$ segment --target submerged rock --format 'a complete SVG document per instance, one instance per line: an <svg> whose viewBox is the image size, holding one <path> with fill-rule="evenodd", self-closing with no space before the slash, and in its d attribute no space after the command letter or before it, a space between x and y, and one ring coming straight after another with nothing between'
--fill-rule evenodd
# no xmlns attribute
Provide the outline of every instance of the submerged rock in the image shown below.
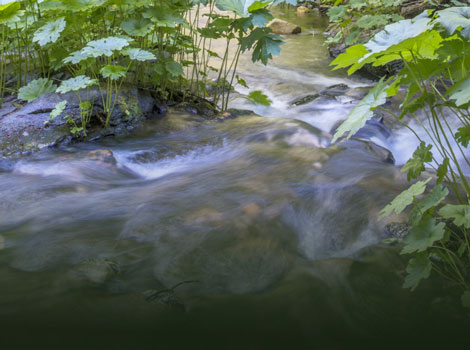
<svg viewBox="0 0 470 350"><path fill-rule="evenodd" d="M111 150L107 149L99 149L88 152L87 154L84 158L84 160L95 161L105 164L113 165L113 166L117 164L117 162Z"/></svg>
<svg viewBox="0 0 470 350"><path fill-rule="evenodd" d="M385 226L384 230L385 232L386 237L391 238L403 239L408 233L411 227L406 223L402 223L394 222Z"/></svg>
<svg viewBox="0 0 470 350"><path fill-rule="evenodd" d="M297 34L301 33L301 27L283 20L279 19L273 19L267 26L271 28L272 32L276 34Z"/></svg>
<svg viewBox="0 0 470 350"><path fill-rule="evenodd" d="M79 277L89 281L96 284L100 284L105 282L120 272L118 265L114 262L110 260L106 259L88 259L76 267L74 271L78 274Z"/></svg>
<svg viewBox="0 0 470 350"><path fill-rule="evenodd" d="M390 151L386 149L388 141L391 136L391 131L388 127L384 122L383 118L367 120L365 125L350 138L362 141L371 142L381 148L385 149L387 154L390 154L384 158L389 162L394 163L394 158ZM332 128L331 133L334 134L342 122L339 122Z"/></svg>

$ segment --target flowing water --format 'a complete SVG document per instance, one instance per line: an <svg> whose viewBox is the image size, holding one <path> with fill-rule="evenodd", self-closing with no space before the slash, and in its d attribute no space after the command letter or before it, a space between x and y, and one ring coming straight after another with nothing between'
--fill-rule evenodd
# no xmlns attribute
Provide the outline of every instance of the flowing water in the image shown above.
<svg viewBox="0 0 470 350"><path fill-rule="evenodd" d="M252 347L269 342L284 348L297 344L302 348L325 342L342 345L352 340L395 339L428 337L432 326L461 324L466 320L457 300L435 280L427 280L414 294L401 288L407 258L399 255L399 248L380 243L388 236L376 213L407 185L398 168L386 160L386 152L368 141L354 140L331 146L329 130L352 109L351 99L331 98L315 104L293 107L290 101L344 83L357 91L373 82L330 72L323 40L324 19L316 16L298 17L291 13L283 15L303 26L304 34L287 38L281 55L269 67L251 64L248 56L242 58L240 73L251 88L263 90L275 102L269 107L258 107L235 95L231 107L253 109L257 114L219 121L207 121L195 115L173 111L164 119L151 122L144 129L128 138L108 140L61 149L51 149L12 163L0 173L0 323L7 339L26 344L63 339L69 346L105 344L107 348L120 346L129 333L138 349L146 341L176 346L204 339L223 349L248 342Z"/></svg>

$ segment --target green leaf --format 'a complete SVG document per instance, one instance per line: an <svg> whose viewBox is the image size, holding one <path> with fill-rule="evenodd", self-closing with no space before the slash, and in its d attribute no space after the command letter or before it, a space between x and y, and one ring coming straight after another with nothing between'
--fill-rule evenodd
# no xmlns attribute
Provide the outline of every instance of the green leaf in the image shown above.
<svg viewBox="0 0 470 350"><path fill-rule="evenodd" d="M86 47L82 49L82 54L88 57L94 57L94 58L102 56L108 56L106 57L112 56L115 51L120 51L125 47L129 45L128 40L122 38L116 37L108 37L98 40L89 42Z"/></svg>
<svg viewBox="0 0 470 350"><path fill-rule="evenodd" d="M360 28L366 29L370 29L385 26L388 22L388 18L384 15L365 15L358 20L356 24Z"/></svg>
<svg viewBox="0 0 470 350"><path fill-rule="evenodd" d="M49 43L55 43L59 38L61 34L64 30L66 26L65 20L63 17L48 23L40 28L34 33L33 42L37 42L41 47Z"/></svg>
<svg viewBox="0 0 470 350"><path fill-rule="evenodd" d="M53 110L49 115L49 119L54 119L61 115L65 109L67 105L67 101L65 99L64 101L57 103L54 109Z"/></svg>
<svg viewBox="0 0 470 350"><path fill-rule="evenodd" d="M83 54L81 50L74 52L63 60L63 63L67 64L68 63L77 64L86 59L90 57L89 56L85 54Z"/></svg>
<svg viewBox="0 0 470 350"><path fill-rule="evenodd" d="M462 294L461 299L462 306L468 309L470 309L470 290L467 290Z"/></svg>
<svg viewBox="0 0 470 350"><path fill-rule="evenodd" d="M78 91L82 89L84 89L90 86L95 85L98 83L96 79L92 79L86 76L82 75L72 78L71 78L62 82L60 87L57 90L58 93L60 93L64 94L71 91Z"/></svg>
<svg viewBox="0 0 470 350"><path fill-rule="evenodd" d="M250 13L260 9L264 9L265 8L273 2L270 0L266 1L254 1L248 8L248 12L250 12Z"/></svg>
<svg viewBox="0 0 470 350"><path fill-rule="evenodd" d="M410 113L414 113L419 110L426 106L426 102L430 106L434 105L436 98L435 94L427 92L423 92L420 96L410 101L410 99L406 99L401 106L400 106L402 110L398 119L402 119L406 114ZM423 79L427 79L424 76ZM414 92L413 90L409 92Z"/></svg>
<svg viewBox="0 0 470 350"><path fill-rule="evenodd" d="M436 220L429 215L425 215L421 221L410 229L409 234L405 237L404 241L405 245L401 253L402 254L417 252L424 252L429 248L433 246L434 242L441 240L444 236L445 232L445 223L442 222L436 225Z"/></svg>
<svg viewBox="0 0 470 350"><path fill-rule="evenodd" d="M176 78L181 76L184 74L183 67L178 62L174 61L167 61L165 64L165 68L168 73L173 77Z"/></svg>
<svg viewBox="0 0 470 350"><path fill-rule="evenodd" d="M446 94L450 97L448 98L455 100L455 102L457 106L461 106L470 102L470 77L468 77L458 82L449 89Z"/></svg>
<svg viewBox="0 0 470 350"><path fill-rule="evenodd" d="M144 18L149 19L159 27L164 28L174 28L185 23L185 20L176 12L167 6L166 2L161 2L160 6L148 8L142 15Z"/></svg>
<svg viewBox="0 0 470 350"><path fill-rule="evenodd" d="M117 80L126 76L127 70L125 67L117 65L105 65L100 71L101 75L106 79Z"/></svg>
<svg viewBox="0 0 470 350"><path fill-rule="evenodd" d="M406 270L408 274L405 279L403 286L403 288L411 288L412 292L416 288L423 279L427 279L431 274L432 266L428 253L423 253L415 254L415 257L410 260Z"/></svg>
<svg viewBox="0 0 470 350"><path fill-rule="evenodd" d="M466 148L467 148L470 142L470 125L466 125L466 126L459 128L457 133L455 135L455 139Z"/></svg>
<svg viewBox="0 0 470 350"><path fill-rule="evenodd" d="M238 84L246 88L249 88L245 80L240 77L238 76L240 75L236 75L237 83Z"/></svg>
<svg viewBox="0 0 470 350"><path fill-rule="evenodd" d="M332 142L336 142L340 137L349 132L347 138L350 138L366 124L367 120L371 119L374 115L373 110L386 102L387 93L386 91L388 87L387 82L382 78L377 84L352 110L345 121L339 126L334 135Z"/></svg>
<svg viewBox="0 0 470 350"><path fill-rule="evenodd" d="M456 205L448 204L439 210L438 214L444 218L449 219L454 219L454 224L458 226L462 226L468 229L470 228L470 205Z"/></svg>
<svg viewBox="0 0 470 350"><path fill-rule="evenodd" d="M446 157L443 161L441 165L439 165L436 175L438 176L437 183L442 183L442 182L447 174L448 173L449 163L450 162L449 158Z"/></svg>
<svg viewBox="0 0 470 350"><path fill-rule="evenodd" d="M356 28L351 30L349 34L345 39L345 44L348 45L352 45L352 44L356 43L360 36L360 31L356 26Z"/></svg>
<svg viewBox="0 0 470 350"><path fill-rule="evenodd" d="M340 6L334 6L330 8L327 12L327 13L329 17L330 21L334 22L338 21L343 20L347 13L347 7L342 5Z"/></svg>
<svg viewBox="0 0 470 350"><path fill-rule="evenodd" d="M442 202L446 198L450 191L442 185L438 184L433 188L432 192L428 194L422 199L416 203L412 210L410 214L410 222L412 226L417 225L422 218L423 214L428 210L436 206Z"/></svg>
<svg viewBox="0 0 470 350"><path fill-rule="evenodd" d="M81 101L79 105L80 111L83 113L87 113L91 111L92 105L90 101Z"/></svg>
<svg viewBox="0 0 470 350"><path fill-rule="evenodd" d="M61 0L62 4L64 5L67 10L71 10L75 12L87 11L94 8L100 7L104 4L106 0Z"/></svg>
<svg viewBox="0 0 470 350"><path fill-rule="evenodd" d="M21 88L19 90L18 98L30 102L36 99L45 94L55 92L57 87L53 82L45 78L41 78L36 80L31 81L28 85Z"/></svg>
<svg viewBox="0 0 470 350"><path fill-rule="evenodd" d="M269 59L272 59L273 55L280 55L280 46L284 43L282 38L278 35L272 33L270 28L262 28L258 27L251 31L249 35L244 37L241 42L241 46L242 52L250 49L254 46L252 57L253 62L261 61L262 63L266 65Z"/></svg>
<svg viewBox="0 0 470 350"><path fill-rule="evenodd" d="M216 6L219 10L226 11L230 11L241 17L245 17L249 14L248 13L245 9L246 0L217 0L216 2Z"/></svg>
<svg viewBox="0 0 470 350"><path fill-rule="evenodd" d="M134 19L136 18L125 19L121 24L121 27L126 33L130 35L139 37L143 37L147 35L152 31L153 27L153 25L151 21L144 18Z"/></svg>
<svg viewBox="0 0 470 350"><path fill-rule="evenodd" d="M265 9L261 9L256 11L255 11L251 14L250 19L251 22L253 26L264 27L273 19L273 17L269 11Z"/></svg>
<svg viewBox="0 0 470 350"><path fill-rule="evenodd" d="M368 52L367 48L363 44L358 44L347 48L345 53L340 54L330 65L334 65L335 66L333 70L344 68L348 67L359 62L361 58L365 56Z"/></svg>
<svg viewBox="0 0 470 350"><path fill-rule="evenodd" d="M380 213L379 220L380 220L394 212L397 214L399 214L408 206L413 203L416 196L421 195L425 191L427 183L432 179L428 178L428 179L423 181L419 181L398 195L392 202L382 209Z"/></svg>
<svg viewBox="0 0 470 350"><path fill-rule="evenodd" d="M432 162L433 156L431 151L432 145L427 145L422 141L418 147L413 154L413 157L407 161L407 163L402 167L401 172L407 172L407 177L408 181L418 178L425 169L424 163Z"/></svg>
<svg viewBox="0 0 470 350"><path fill-rule="evenodd" d="M349 2L349 6L354 9L358 9L366 6L367 5L365 1L363 0L350 0Z"/></svg>
<svg viewBox="0 0 470 350"><path fill-rule="evenodd" d="M340 43L343 38L343 34L340 30L334 37L330 37L325 41L325 45L331 46L329 45Z"/></svg>
<svg viewBox="0 0 470 350"><path fill-rule="evenodd" d="M429 24L431 20L426 17L421 17L419 16L413 20L409 19L387 25L383 30L378 33L365 45L369 52L363 59L363 60L376 53L380 53L385 51L391 47L399 44L403 42L407 39L414 38L432 28Z"/></svg>
<svg viewBox="0 0 470 350"><path fill-rule="evenodd" d="M19 1L13 1L5 4L3 1L1 5L0 6L0 24L6 24L10 22L18 20L17 14L18 15L21 8L21 5Z"/></svg>
<svg viewBox="0 0 470 350"><path fill-rule="evenodd" d="M440 23L446 30L449 35L454 34L456 30L460 30L461 35L467 39L470 39L470 7L454 7L438 11L438 17L436 20L436 22Z"/></svg>
<svg viewBox="0 0 470 350"><path fill-rule="evenodd" d="M266 106L270 106L272 102L263 92L259 90L256 90L249 93L248 98L251 101L257 104L260 104Z"/></svg>
<svg viewBox="0 0 470 350"><path fill-rule="evenodd" d="M143 62L146 61L155 60L156 56L152 53L148 51L140 49L135 48L131 48L123 51L123 55L128 55L131 60L135 60Z"/></svg>

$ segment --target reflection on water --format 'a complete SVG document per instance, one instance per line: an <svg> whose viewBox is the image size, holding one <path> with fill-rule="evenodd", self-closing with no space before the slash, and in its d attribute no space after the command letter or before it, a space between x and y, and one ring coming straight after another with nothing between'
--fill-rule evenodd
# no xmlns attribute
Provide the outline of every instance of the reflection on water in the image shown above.
<svg viewBox="0 0 470 350"><path fill-rule="evenodd" d="M318 37L305 35L287 39L284 53L270 69L268 78L256 83L255 68L245 63L243 74L253 74L253 85L262 84L279 104L261 111L271 118L248 115L221 122L207 122L193 115L171 112L166 119L155 121L133 137L59 150L49 150L19 161L0 172L0 323L8 330L33 336L16 340L26 342L44 338L51 329L66 340L92 333L90 339L78 339L76 344L97 345L101 339L107 347L119 345L126 332L159 344L190 345L201 337L224 348L243 343L237 334L244 334L253 346L273 340L273 345L341 343L347 339L420 336L439 324L453 325L466 319L456 300L436 280L428 280L414 294L401 288L406 259L398 254L399 248L382 245L385 223L376 221L378 211L407 185L398 169L389 163L378 148L359 140L330 145L329 125L339 119L324 121L327 115L339 117L348 110L338 103L314 114L306 107L293 110L285 102L304 93L290 88L301 74L305 82L305 92L317 91L346 79L328 73L323 58L307 57L301 62L294 52L301 44L323 56L324 50L308 43ZM285 344L274 340L281 335L287 339ZM348 81L350 87L362 84Z"/></svg>

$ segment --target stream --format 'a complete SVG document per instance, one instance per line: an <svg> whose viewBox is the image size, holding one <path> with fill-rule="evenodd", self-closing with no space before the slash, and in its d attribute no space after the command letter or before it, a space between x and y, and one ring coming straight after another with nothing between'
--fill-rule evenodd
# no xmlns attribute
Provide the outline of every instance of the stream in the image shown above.
<svg viewBox="0 0 470 350"><path fill-rule="evenodd" d="M378 212L408 185L399 167L415 149L413 136L399 130L387 138L369 134L368 140L357 139L332 145L330 130L346 117L364 88L375 84L364 78L348 78L344 72L331 72L322 33L326 25L325 19L314 15L297 17L294 12L277 14L302 26L303 34L287 37L281 56L267 66L251 63L249 54L242 56L239 70L250 89L237 87L239 94L261 89L274 103L269 107L254 105L235 92L229 107L252 110L256 113L225 120L207 121L191 113L172 111L163 119L151 121L141 130L126 138L111 139L59 149L48 149L13 162L0 172L0 324L8 340L20 344L75 339L70 345L123 345L127 335L161 344L190 345L198 339L209 340L222 349L249 342L253 348L268 341L282 348L327 344L345 345L352 341L383 339L398 340L407 338L426 339L447 334L462 335L461 329L468 320L453 292L445 288L437 277L428 279L414 293L401 288L408 258L399 254L400 246L381 243L390 236L385 223L377 220ZM338 98L329 96L301 106L292 106L293 100L343 85L348 89ZM398 165L391 164L386 150L376 144L391 150Z"/></svg>

